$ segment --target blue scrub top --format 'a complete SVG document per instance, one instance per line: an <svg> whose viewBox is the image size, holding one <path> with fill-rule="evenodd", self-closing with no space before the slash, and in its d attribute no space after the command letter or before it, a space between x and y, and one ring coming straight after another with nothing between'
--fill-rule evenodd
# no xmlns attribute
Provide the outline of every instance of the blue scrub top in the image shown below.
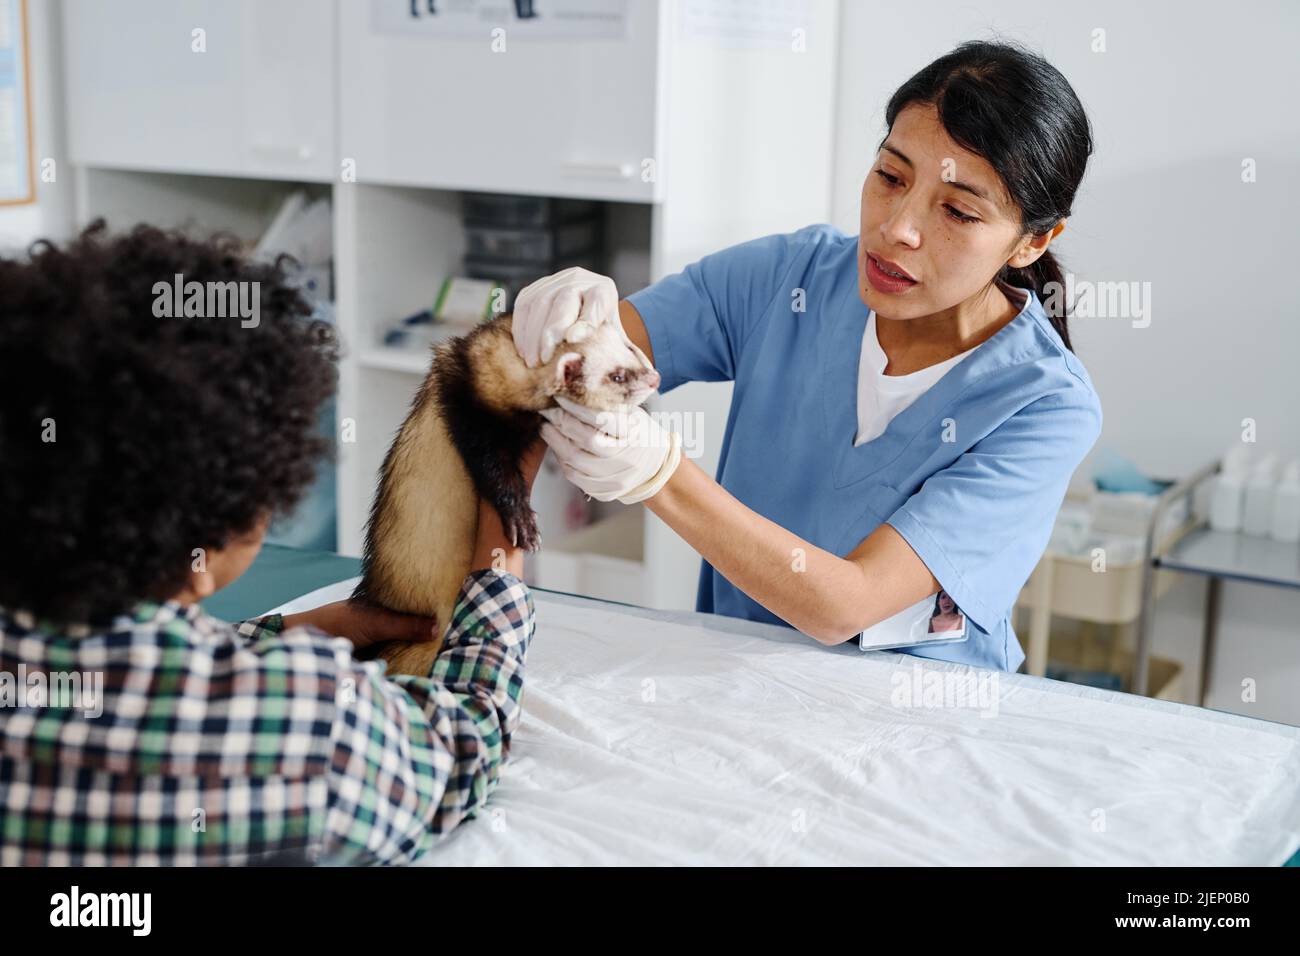
<svg viewBox="0 0 1300 956"><path fill-rule="evenodd" d="M645 322L664 393L690 380L735 382L716 480L745 505L824 550L844 557L884 521L902 535L969 619L967 642L912 649L911 654L1013 671L1025 658L1009 619L1014 601L1044 550L1072 474L1094 443L1103 423L1099 400L1083 365L1064 345L1032 290L1019 314L893 419L880 437L856 447L858 369L868 309L858 295L857 238L829 225L812 225L793 233L768 236L718 251L628 297ZM696 610L772 623L786 623L702 562Z"/></svg>

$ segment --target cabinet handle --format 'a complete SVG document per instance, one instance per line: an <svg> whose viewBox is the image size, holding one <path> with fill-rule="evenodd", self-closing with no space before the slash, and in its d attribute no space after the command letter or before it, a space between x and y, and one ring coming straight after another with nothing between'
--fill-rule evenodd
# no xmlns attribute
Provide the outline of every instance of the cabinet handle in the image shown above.
<svg viewBox="0 0 1300 956"><path fill-rule="evenodd" d="M562 165L565 175L587 178L612 179L631 179L635 171L634 165L630 163L593 163L567 162Z"/></svg>
<svg viewBox="0 0 1300 956"><path fill-rule="evenodd" d="M267 143L253 143L250 147L253 151L261 154L269 158L278 158L284 160L292 160L304 162L310 159L314 153L312 147L304 144L295 146L279 146Z"/></svg>

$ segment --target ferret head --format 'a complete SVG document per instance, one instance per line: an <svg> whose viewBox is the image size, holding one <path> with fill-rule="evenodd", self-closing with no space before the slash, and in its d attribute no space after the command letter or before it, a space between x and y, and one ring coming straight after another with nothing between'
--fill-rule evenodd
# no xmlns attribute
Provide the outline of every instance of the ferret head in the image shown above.
<svg viewBox="0 0 1300 956"><path fill-rule="evenodd" d="M584 320L573 324L548 366L551 396L561 395L583 406L600 411L613 410L622 405L640 405L659 387L660 376L640 349L628 339L616 319L594 326Z"/></svg>

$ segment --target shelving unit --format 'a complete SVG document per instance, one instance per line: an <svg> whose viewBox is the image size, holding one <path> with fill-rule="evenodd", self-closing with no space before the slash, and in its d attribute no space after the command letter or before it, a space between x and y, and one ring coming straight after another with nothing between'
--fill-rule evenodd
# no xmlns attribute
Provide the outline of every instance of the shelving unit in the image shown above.
<svg viewBox="0 0 1300 956"><path fill-rule="evenodd" d="M1201 670L1198 703L1204 707L1210 687L1219 626L1222 582L1226 580L1300 591L1300 547L1295 543L1248 535L1239 531L1217 531L1203 524L1170 547L1153 554L1148 571L1149 579L1165 573L1191 574L1207 578L1201 649ZM1138 650L1139 655L1149 655L1155 616L1155 601L1148 601L1144 607ZM1200 485L1207 483L1221 471L1222 463L1217 461L1200 470L1185 482L1179 493L1190 497ZM1154 683L1156 678L1140 672L1142 681Z"/></svg>
<svg viewBox="0 0 1300 956"><path fill-rule="evenodd" d="M340 443L337 461L339 553L358 555L378 468L427 366L427 357L382 345L384 328L431 305L442 277L459 273L464 244L459 194L480 191L604 200L604 268L625 295L728 245L830 218L838 0L809 0L803 49L785 40L727 45L689 30L690 5L674 0L628 2L625 36L568 43L514 39L507 55L489 56L487 38L439 37L376 27L371 4L311 0L130 0L127 13L87 0L67 0L63 26L77 218L83 223L102 214L115 229L140 221L228 230L253 240L266 227L280 199L295 187L330 196L333 208L335 313L342 345L338 421L354 425L355 441ZM544 467L534 492L544 548L526 564L534 583L662 608L694 608L699 555L642 507L590 503L599 523L569 536L563 520L570 487L557 471ZM731 383L692 383L650 401L649 410L696 416L703 426L699 466L715 472L730 403ZM190 52L190 30L207 25L207 52ZM113 26L126 16L155 26L124 35ZM287 51L266 42L304 22ZM150 82L150 70L166 65L169 87Z"/></svg>

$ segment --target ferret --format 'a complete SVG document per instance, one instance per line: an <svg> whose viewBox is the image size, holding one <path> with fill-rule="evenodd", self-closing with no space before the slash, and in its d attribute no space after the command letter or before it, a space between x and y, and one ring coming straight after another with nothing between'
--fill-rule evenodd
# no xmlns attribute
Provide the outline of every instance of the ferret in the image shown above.
<svg viewBox="0 0 1300 956"><path fill-rule="evenodd" d="M385 456L366 531L361 578L352 598L398 611L436 617L440 633L437 641L415 645L395 641L375 646L368 655L388 660L388 673L428 674L450 623L461 584L469 572L476 541L480 496L500 515L503 530L516 546L533 552L540 546L540 537L519 461L540 435L540 410L555 406L557 394L597 411L642 404L659 385L659 376L643 352L612 323L576 322L547 364L529 369L512 340L512 315L507 314L483 323L468 333L435 346L431 366L413 400L410 411Z"/></svg>

